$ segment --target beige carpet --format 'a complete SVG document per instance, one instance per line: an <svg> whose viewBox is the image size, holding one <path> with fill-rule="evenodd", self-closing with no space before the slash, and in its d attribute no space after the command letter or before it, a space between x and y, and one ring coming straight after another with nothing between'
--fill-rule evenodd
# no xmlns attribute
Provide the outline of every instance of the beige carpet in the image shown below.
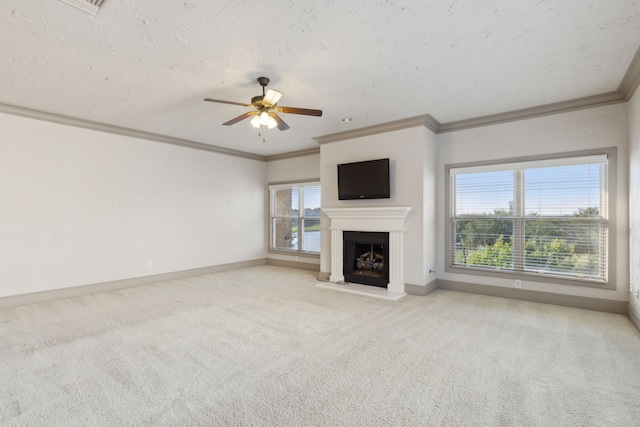
<svg viewBox="0 0 640 427"><path fill-rule="evenodd" d="M268 265L105 293L0 310L0 426L100 426L317 425L572 426L637 426L640 422L640 334L625 316L440 290L426 297L408 296L397 303L315 287L315 273Z"/></svg>

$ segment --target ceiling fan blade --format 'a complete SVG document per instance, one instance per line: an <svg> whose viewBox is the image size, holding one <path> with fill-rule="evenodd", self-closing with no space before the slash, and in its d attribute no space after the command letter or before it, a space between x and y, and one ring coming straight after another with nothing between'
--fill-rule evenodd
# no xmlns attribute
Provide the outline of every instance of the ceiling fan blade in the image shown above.
<svg viewBox="0 0 640 427"><path fill-rule="evenodd" d="M235 102L229 101L220 100L209 98L205 98L204 101L220 103L235 105L243 106L247 107L251 107L251 105L244 103Z"/></svg>
<svg viewBox="0 0 640 427"><path fill-rule="evenodd" d="M273 90L269 89L266 93L266 94L263 100L263 103L268 105L271 106L275 105L280 99L283 95L283 93Z"/></svg>
<svg viewBox="0 0 640 427"><path fill-rule="evenodd" d="M239 116L224 123L223 124L223 125L228 126L232 125L256 114L256 111L250 111Z"/></svg>
<svg viewBox="0 0 640 427"><path fill-rule="evenodd" d="M277 124L278 129L282 131L289 129L289 127L277 114L273 113L272 112L272 116L275 120Z"/></svg>
<svg viewBox="0 0 640 427"><path fill-rule="evenodd" d="M319 117L322 116L322 110L309 109L289 107L277 107L277 111L279 112L293 114L307 115L311 116L315 116Z"/></svg>

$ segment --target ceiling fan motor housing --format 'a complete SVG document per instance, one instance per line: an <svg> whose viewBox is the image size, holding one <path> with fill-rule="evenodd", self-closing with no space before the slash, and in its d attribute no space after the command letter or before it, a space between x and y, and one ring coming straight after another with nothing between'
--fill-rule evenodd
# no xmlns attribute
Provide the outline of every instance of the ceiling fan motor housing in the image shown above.
<svg viewBox="0 0 640 427"><path fill-rule="evenodd" d="M266 95L260 95L252 98L251 103L254 107L258 107L263 105L263 103L262 102L265 96Z"/></svg>

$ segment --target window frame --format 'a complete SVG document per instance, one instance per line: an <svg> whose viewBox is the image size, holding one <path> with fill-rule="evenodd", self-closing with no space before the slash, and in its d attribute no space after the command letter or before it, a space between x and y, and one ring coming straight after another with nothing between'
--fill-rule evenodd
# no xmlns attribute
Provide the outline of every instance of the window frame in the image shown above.
<svg viewBox="0 0 640 427"><path fill-rule="evenodd" d="M269 214L268 219L269 223L268 230L268 252L275 254L300 256L314 258L320 258L321 248L317 251L306 251L302 249L303 245L303 233L299 233L298 238L298 249L290 249L274 247L275 220L282 217L275 217L275 207L274 200L275 194L274 190L298 188L298 215L296 218L299 224L299 228L304 226L304 221L308 219L321 221L321 216L317 217L304 217L304 188L309 187L317 187L321 190L321 184L319 178L314 180L304 181L286 182L272 183L268 184L268 208Z"/></svg>
<svg viewBox="0 0 640 427"><path fill-rule="evenodd" d="M607 148L560 153L545 155L463 163L445 165L445 219L446 223L444 244L445 248L445 272L517 280L521 280L606 289L616 289L616 203L617 187L616 183L617 169L617 150L615 146ZM490 168L494 165L497 169L509 163L516 163L546 161L552 161L558 159L576 158L596 155L607 155L607 203L605 203L607 223L607 261L608 278L606 282L559 276L551 274L508 270L502 270L480 267L461 266L452 262L453 226L452 200L453 194L451 175L451 169L482 167Z"/></svg>

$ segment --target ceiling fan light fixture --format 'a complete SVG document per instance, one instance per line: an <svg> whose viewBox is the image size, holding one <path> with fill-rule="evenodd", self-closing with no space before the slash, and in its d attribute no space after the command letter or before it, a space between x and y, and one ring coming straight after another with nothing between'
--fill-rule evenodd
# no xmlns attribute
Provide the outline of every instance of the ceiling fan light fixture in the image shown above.
<svg viewBox="0 0 640 427"><path fill-rule="evenodd" d="M263 125L268 125L270 121L269 122L270 117L267 111L263 111L259 114L260 120L260 124Z"/></svg>
<svg viewBox="0 0 640 427"><path fill-rule="evenodd" d="M277 126L277 122L276 121L273 117L269 116L269 119L267 125L268 129L272 129Z"/></svg>
<svg viewBox="0 0 640 427"><path fill-rule="evenodd" d="M265 125L268 129L272 129L278 125L277 121L274 118L269 112L265 110L258 114L254 116L250 123L253 127L258 128Z"/></svg>

